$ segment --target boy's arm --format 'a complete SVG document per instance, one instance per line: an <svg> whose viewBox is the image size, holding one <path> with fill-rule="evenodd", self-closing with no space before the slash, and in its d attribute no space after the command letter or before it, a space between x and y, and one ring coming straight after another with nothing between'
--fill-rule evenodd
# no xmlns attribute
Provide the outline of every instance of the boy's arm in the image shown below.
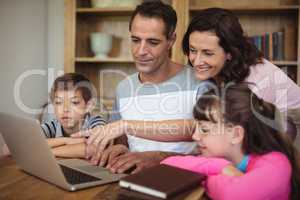
<svg viewBox="0 0 300 200"><path fill-rule="evenodd" d="M85 151L86 145L83 141L82 143L72 144L60 146L52 149L53 154L57 157L72 158L84 158L85 156Z"/></svg>
<svg viewBox="0 0 300 200"><path fill-rule="evenodd" d="M85 142L85 138L73 138L63 137L60 137L56 138L51 138L47 139L48 145L52 148L53 148L65 145L74 144Z"/></svg>

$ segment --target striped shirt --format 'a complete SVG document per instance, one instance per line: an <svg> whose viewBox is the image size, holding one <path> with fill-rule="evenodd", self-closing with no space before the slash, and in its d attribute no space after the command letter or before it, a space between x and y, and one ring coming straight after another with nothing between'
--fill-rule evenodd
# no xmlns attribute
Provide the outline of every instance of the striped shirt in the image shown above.
<svg viewBox="0 0 300 200"><path fill-rule="evenodd" d="M57 119L53 119L51 120L46 122L40 125L46 137L49 138L64 137L68 137L68 136L64 131L61 125ZM92 116L89 114L87 114L81 127L80 130L86 130L91 129L97 126L105 125L106 123L106 122L102 117L98 115L96 116Z"/></svg>

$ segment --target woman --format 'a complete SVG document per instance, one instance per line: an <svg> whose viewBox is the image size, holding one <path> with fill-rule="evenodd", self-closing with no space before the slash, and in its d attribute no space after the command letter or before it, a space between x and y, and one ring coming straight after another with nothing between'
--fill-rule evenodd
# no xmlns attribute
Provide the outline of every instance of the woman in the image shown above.
<svg viewBox="0 0 300 200"><path fill-rule="evenodd" d="M210 80L219 87L226 88L226 84L236 84L242 82L252 83L251 90L259 97L268 102L275 104L282 113L292 109L299 112L300 104L300 88L277 67L263 58L261 54L245 35L237 17L231 12L227 10L218 8L210 8L202 11L192 20L183 39L182 45L184 53L189 57L189 63L195 68L195 76L201 80ZM133 121L119 121L109 124L103 128L99 129L97 133L93 133L88 142L98 147L98 152L104 149L109 140L116 138L126 133L149 139L164 141L172 141L191 140L192 134L195 128L195 124L193 120L171 120L167 121L155 122ZM85 135L81 133L76 136ZM282 96L287 98L281 98Z"/></svg>

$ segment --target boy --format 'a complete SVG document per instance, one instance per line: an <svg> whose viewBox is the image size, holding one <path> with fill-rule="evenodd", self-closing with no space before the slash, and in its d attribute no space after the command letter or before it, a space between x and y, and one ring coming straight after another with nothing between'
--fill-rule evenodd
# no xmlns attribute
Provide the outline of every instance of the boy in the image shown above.
<svg viewBox="0 0 300 200"><path fill-rule="evenodd" d="M59 77L55 80L50 93L50 98L54 108L55 119L48 121L41 126L47 139L47 141L55 156L64 157L84 157L85 151L85 138L70 138L70 135L79 131L84 130L92 129L98 126L104 125L107 122L100 116L91 116L90 112L94 105L92 91L92 85L90 81L82 75L74 73L68 73Z"/></svg>

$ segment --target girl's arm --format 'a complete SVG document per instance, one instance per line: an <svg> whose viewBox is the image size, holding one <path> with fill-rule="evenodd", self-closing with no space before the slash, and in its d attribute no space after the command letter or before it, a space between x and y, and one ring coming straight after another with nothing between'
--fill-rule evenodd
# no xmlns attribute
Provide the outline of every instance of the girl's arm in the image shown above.
<svg viewBox="0 0 300 200"><path fill-rule="evenodd" d="M161 164L165 164L185 169L210 176L220 174L224 171L224 173L228 173L229 170L227 169L225 172L226 167L232 166L232 164L228 161L224 159L220 158L210 158L199 156L172 156L162 161Z"/></svg>
<svg viewBox="0 0 300 200"><path fill-rule="evenodd" d="M53 148L52 150L53 154L57 157L72 158L84 158L85 156L85 149L86 145L83 141L82 143L72 144L65 145Z"/></svg>
<svg viewBox="0 0 300 200"><path fill-rule="evenodd" d="M236 199L250 200L251 199L268 199L275 196L279 199L288 199L289 191L290 191L291 167L287 158L283 154L279 153L272 153L266 156L262 156L248 172L241 176L230 176L222 174L210 176L208 177L206 185L209 196L213 199L227 200Z"/></svg>

